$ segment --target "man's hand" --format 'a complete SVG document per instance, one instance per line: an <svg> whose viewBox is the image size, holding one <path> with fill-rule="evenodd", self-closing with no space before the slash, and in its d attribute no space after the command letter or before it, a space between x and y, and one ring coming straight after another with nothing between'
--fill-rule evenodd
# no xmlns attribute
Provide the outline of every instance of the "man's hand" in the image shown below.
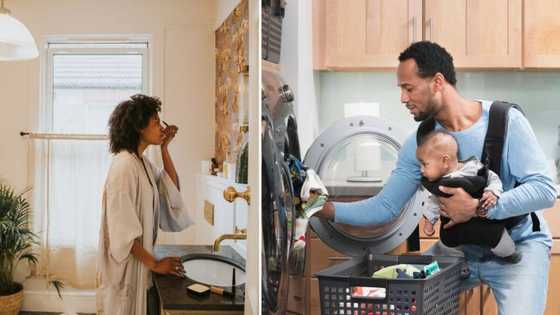
<svg viewBox="0 0 560 315"><path fill-rule="evenodd" d="M473 198L462 188L455 188L440 186L439 191L453 195L449 198L441 197L438 198L441 206L441 211L451 220L444 226L445 230L457 224L466 222L476 216L477 207L479 203L478 199Z"/></svg>
<svg viewBox="0 0 560 315"><path fill-rule="evenodd" d="M317 217L322 218L329 220L334 220L335 216L335 210L334 205L330 202L326 202L323 206L321 210L316 212L312 215Z"/></svg>
<svg viewBox="0 0 560 315"><path fill-rule="evenodd" d="M423 227L424 234L426 234L428 236L433 236L435 232L434 226L425 216L424 218L424 229Z"/></svg>

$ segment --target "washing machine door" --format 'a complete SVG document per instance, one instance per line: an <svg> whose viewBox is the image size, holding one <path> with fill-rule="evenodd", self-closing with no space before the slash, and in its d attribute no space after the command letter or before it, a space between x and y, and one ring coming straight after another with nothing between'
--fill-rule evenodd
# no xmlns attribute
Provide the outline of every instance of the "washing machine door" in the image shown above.
<svg viewBox="0 0 560 315"><path fill-rule="evenodd" d="M393 126L375 117L365 116L356 116L339 121L325 131L316 139L307 152L304 163L309 167L315 169L325 185L329 193L329 200L345 202L361 200L374 196L379 192L395 167L398 153L404 138ZM328 220L313 217L309 223L320 239L335 250L350 256L360 256L367 252L378 253L385 253L395 248L408 238L415 229L421 216L420 205L422 201L417 193L408 203L399 216L391 222L374 226L360 227L334 223Z"/></svg>
<svg viewBox="0 0 560 315"><path fill-rule="evenodd" d="M262 264L262 283L263 301L269 314L284 314L284 309L287 305L289 272L288 263L289 251L291 244L295 215L294 195L288 166L283 157L283 153L277 145L273 135L273 123L268 112L267 108L263 107L262 159L262 222L263 243Z"/></svg>

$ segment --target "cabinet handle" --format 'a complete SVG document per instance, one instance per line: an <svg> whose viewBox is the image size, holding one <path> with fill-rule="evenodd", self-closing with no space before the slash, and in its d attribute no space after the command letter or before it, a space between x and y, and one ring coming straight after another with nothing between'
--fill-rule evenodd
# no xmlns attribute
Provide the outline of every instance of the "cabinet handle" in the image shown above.
<svg viewBox="0 0 560 315"><path fill-rule="evenodd" d="M332 256L334 257L328 257L328 260L337 261L346 261L352 259L349 257L336 257Z"/></svg>
<svg viewBox="0 0 560 315"><path fill-rule="evenodd" d="M225 200L231 203L237 198L241 198L245 199L248 204L250 205L250 198L251 196L250 191L250 187L248 186L246 191L244 192L237 192L237 191L234 186L230 186L223 192L223 196Z"/></svg>
<svg viewBox="0 0 560 315"><path fill-rule="evenodd" d="M412 19L412 33L413 31L412 38L412 42L410 43L413 43L417 41L416 32L417 34L417 24L416 26L417 21L417 17L415 15Z"/></svg>

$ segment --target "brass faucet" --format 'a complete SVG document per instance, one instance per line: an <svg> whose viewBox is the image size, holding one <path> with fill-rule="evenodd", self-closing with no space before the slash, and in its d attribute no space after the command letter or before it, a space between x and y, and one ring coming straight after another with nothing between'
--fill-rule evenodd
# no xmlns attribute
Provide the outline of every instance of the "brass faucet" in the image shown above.
<svg viewBox="0 0 560 315"><path fill-rule="evenodd" d="M238 229L236 228L235 232L232 234L226 234L220 235L214 242L213 249L214 253L220 251L220 243L225 240L227 239L236 240L246 240L247 238L247 234L246 229Z"/></svg>
<svg viewBox="0 0 560 315"><path fill-rule="evenodd" d="M246 200L249 205L250 205L250 198L251 200L250 191L250 187L247 187L247 190L243 192L237 192L237 191L233 186L229 186L224 192L223 195L225 200L231 203L232 202L237 198L242 198Z"/></svg>

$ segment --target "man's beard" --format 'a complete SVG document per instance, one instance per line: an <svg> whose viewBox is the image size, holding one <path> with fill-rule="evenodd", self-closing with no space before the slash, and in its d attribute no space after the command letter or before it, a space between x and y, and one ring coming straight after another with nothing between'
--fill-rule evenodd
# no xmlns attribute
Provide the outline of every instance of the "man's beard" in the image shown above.
<svg viewBox="0 0 560 315"><path fill-rule="evenodd" d="M413 117L416 122L420 122L423 121L432 116L432 113L428 112L421 112L417 114L419 115L413 116Z"/></svg>
<svg viewBox="0 0 560 315"><path fill-rule="evenodd" d="M436 107L433 103L430 102L428 107L427 107L425 111L420 112L416 115L413 116L415 121L418 122L424 121L425 120L430 117L435 116L437 112Z"/></svg>

